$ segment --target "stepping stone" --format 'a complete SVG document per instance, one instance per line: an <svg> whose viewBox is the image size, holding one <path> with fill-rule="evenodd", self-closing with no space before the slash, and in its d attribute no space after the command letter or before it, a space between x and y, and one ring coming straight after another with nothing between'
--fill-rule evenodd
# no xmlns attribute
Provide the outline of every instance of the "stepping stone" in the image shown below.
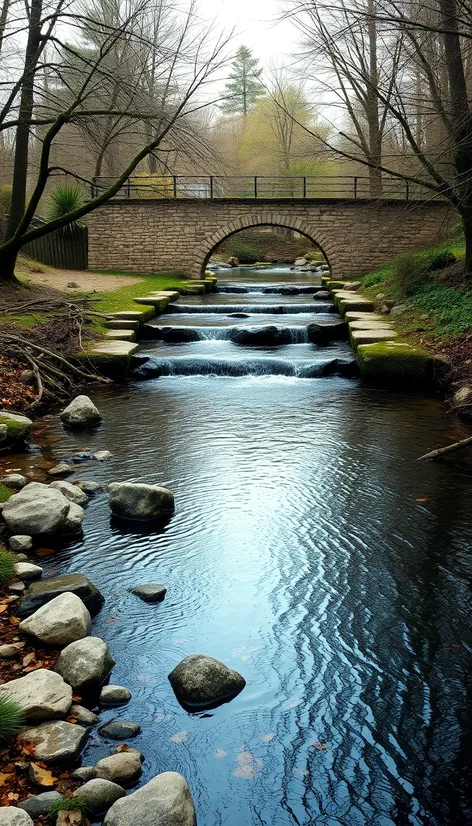
<svg viewBox="0 0 472 826"><path fill-rule="evenodd" d="M120 358L124 356L130 356L138 351L139 347L138 344L124 341L113 341L108 342L101 342L95 345L92 350L88 351L88 355L100 354L112 357L116 357Z"/></svg>
<svg viewBox="0 0 472 826"><path fill-rule="evenodd" d="M21 601L17 613L22 618L28 616L60 594L67 592L75 593L84 603L92 616L96 615L104 603L104 598L96 586L82 574L66 574L47 578L29 586L27 592Z"/></svg>
<svg viewBox="0 0 472 826"><path fill-rule="evenodd" d="M134 722L121 720L117 719L113 719L108 723L100 728L98 732L101 736L117 740L125 740L137 736L141 731L140 725Z"/></svg>
<svg viewBox="0 0 472 826"><path fill-rule="evenodd" d="M93 726L99 722L99 716L85 707L78 704L72 704L69 710L69 715L75 719L79 725L86 726Z"/></svg>
<svg viewBox="0 0 472 826"><path fill-rule="evenodd" d="M162 602L166 593L166 587L160 584L143 584L130 589L132 593L140 597L144 601L150 603Z"/></svg>
<svg viewBox="0 0 472 826"><path fill-rule="evenodd" d="M372 344L380 342L391 341L398 336L394 330L357 330L350 333L350 340L353 347L356 348L360 345Z"/></svg>
<svg viewBox="0 0 472 826"><path fill-rule="evenodd" d="M365 319L368 320L385 321L385 316L371 312L359 311L349 311L345 313L345 319L348 323L353 321Z"/></svg>
<svg viewBox="0 0 472 826"><path fill-rule="evenodd" d="M136 333L138 333L140 326L139 320L134 321L130 319L114 319L106 321L106 327L112 330L132 330Z"/></svg>
<svg viewBox="0 0 472 826"><path fill-rule="evenodd" d="M119 311L113 314L115 320L125 320L138 321L140 324L154 317L155 313L154 309L150 306L141 310L133 310Z"/></svg>
<svg viewBox="0 0 472 826"><path fill-rule="evenodd" d="M121 330L110 330L105 334L107 339L112 340L119 340L132 342L136 342L136 335L133 329L123 329Z"/></svg>
<svg viewBox="0 0 472 826"><path fill-rule="evenodd" d="M166 308L169 303L169 298L163 296L149 295L151 296L138 297L133 299L134 302L138 304L149 305L155 308L156 313L162 313Z"/></svg>
<svg viewBox="0 0 472 826"><path fill-rule="evenodd" d="M111 685L107 685L102 688L99 701L101 705L110 705L126 703L131 699L131 693L125 686Z"/></svg>

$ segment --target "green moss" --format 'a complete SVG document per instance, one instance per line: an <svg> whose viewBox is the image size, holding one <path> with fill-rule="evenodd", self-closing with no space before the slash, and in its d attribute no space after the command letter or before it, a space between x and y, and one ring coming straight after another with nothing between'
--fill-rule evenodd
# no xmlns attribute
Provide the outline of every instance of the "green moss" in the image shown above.
<svg viewBox="0 0 472 826"><path fill-rule="evenodd" d="M359 345L356 352L356 359L363 380L369 383L386 386L426 387L433 383L433 375L434 361L428 352L420 348L405 343L389 342L380 342L373 344Z"/></svg>
<svg viewBox="0 0 472 826"><path fill-rule="evenodd" d="M15 579L14 568L16 561L15 555L9 551L5 550L0 550L0 588L10 584Z"/></svg>
<svg viewBox="0 0 472 826"><path fill-rule="evenodd" d="M95 304L95 308L101 312L110 313L136 309L133 299L137 297L145 296L152 292L161 290L176 289L183 285L184 278L176 274L149 274L117 272L114 271L102 274L117 275L136 278L136 284L128 284L113 291L107 292L100 292L94 293L94 299L98 299Z"/></svg>
<svg viewBox="0 0 472 826"><path fill-rule="evenodd" d="M12 494L12 490L5 485L4 484L0 484L0 503L5 503L3 502L9 501L8 500Z"/></svg>
<svg viewBox="0 0 472 826"><path fill-rule="evenodd" d="M6 424L8 432L7 439L8 443L20 443L26 441L29 437L31 432L32 424L26 417L14 414L0 412L0 424Z"/></svg>
<svg viewBox="0 0 472 826"><path fill-rule="evenodd" d="M37 313L36 314L12 315L0 315L0 325L5 324L12 324L22 328L23 329L30 329L40 324L48 322L50 318L46 313Z"/></svg>
<svg viewBox="0 0 472 826"><path fill-rule="evenodd" d="M64 811L78 811L83 814L87 814L87 804L84 798L82 798L78 795L74 795L69 797L64 797L53 802L48 811L48 820L55 822L59 812Z"/></svg>

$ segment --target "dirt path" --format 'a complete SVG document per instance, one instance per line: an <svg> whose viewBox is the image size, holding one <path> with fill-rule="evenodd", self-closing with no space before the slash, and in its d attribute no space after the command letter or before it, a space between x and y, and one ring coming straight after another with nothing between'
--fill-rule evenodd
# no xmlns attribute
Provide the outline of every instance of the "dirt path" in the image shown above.
<svg viewBox="0 0 472 826"><path fill-rule="evenodd" d="M133 276L127 276L109 275L87 271L62 270L23 260L19 265L17 269L18 274L26 278L33 284L72 293L76 290L84 291L113 291L120 287L138 283L143 280ZM72 288L66 287L72 281L79 286Z"/></svg>

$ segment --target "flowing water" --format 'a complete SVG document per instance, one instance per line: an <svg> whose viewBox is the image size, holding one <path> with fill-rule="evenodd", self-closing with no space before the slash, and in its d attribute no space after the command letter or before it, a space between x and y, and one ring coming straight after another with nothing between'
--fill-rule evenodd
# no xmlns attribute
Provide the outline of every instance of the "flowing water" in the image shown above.
<svg viewBox="0 0 472 826"><path fill-rule="evenodd" d="M175 493L176 513L163 529L122 530L111 522L104 494L90 501L84 524L84 537L75 539L46 563L48 572L83 571L103 591L107 602L94 623L94 632L108 641L116 661L111 682L128 686L134 695L127 707L102 712L103 722L115 716L141 723L143 732L134 742L145 754L143 781L164 769L184 773L195 799L199 826L464 826L471 823L471 606L472 560L471 475L443 463L417 463L416 458L429 449L470 433L435 400L363 388L357 379L332 375L300 379L302 365L352 358L346 343L320 349L302 341L275 348L241 347L217 336L185 344L144 343L143 354L194 368L175 368L172 375L90 393L104 416L104 425L92 434L64 432L53 418L45 425L57 459L86 447L112 450L113 459L81 468L79 476L103 482L125 479L164 484ZM187 714L175 699L166 675L189 653L207 653L243 673L248 685L236 699L207 713ZM169 592L161 605L147 605L128 592L131 585L164 582ZM110 744L93 735L83 762L89 765L110 751ZM249 361L296 365L291 373L269 368L243 369ZM242 368L219 376L214 365L236 361ZM205 316L198 312L191 322L197 327ZM189 302L200 309L206 299ZM219 329L215 318L205 328Z"/></svg>

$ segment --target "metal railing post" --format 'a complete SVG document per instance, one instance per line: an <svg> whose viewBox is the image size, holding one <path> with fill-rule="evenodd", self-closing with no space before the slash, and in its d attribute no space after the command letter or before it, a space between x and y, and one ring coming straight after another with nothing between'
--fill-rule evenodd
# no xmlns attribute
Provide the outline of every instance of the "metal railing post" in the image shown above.
<svg viewBox="0 0 472 826"><path fill-rule="evenodd" d="M214 176L210 176L210 198L213 199L214 195Z"/></svg>
<svg viewBox="0 0 472 826"><path fill-rule="evenodd" d="M175 175L173 175L173 196L175 200L177 197L177 176Z"/></svg>
<svg viewBox="0 0 472 826"><path fill-rule="evenodd" d="M126 190L127 198L130 199L131 197L131 185L130 178L128 178L127 181Z"/></svg>
<svg viewBox="0 0 472 826"><path fill-rule="evenodd" d="M303 198L306 199L307 195L307 179L305 175L303 178Z"/></svg>
<svg viewBox="0 0 472 826"><path fill-rule="evenodd" d="M409 182L408 180L404 183L406 184L405 189L406 200L408 201L409 199Z"/></svg>
<svg viewBox="0 0 472 826"><path fill-rule="evenodd" d="M357 199L357 191L358 179L356 175L354 178L354 199Z"/></svg>
<svg viewBox="0 0 472 826"><path fill-rule="evenodd" d="M257 176L254 176L254 198L257 199L258 195L258 187L257 182L258 184L258 180Z"/></svg>

